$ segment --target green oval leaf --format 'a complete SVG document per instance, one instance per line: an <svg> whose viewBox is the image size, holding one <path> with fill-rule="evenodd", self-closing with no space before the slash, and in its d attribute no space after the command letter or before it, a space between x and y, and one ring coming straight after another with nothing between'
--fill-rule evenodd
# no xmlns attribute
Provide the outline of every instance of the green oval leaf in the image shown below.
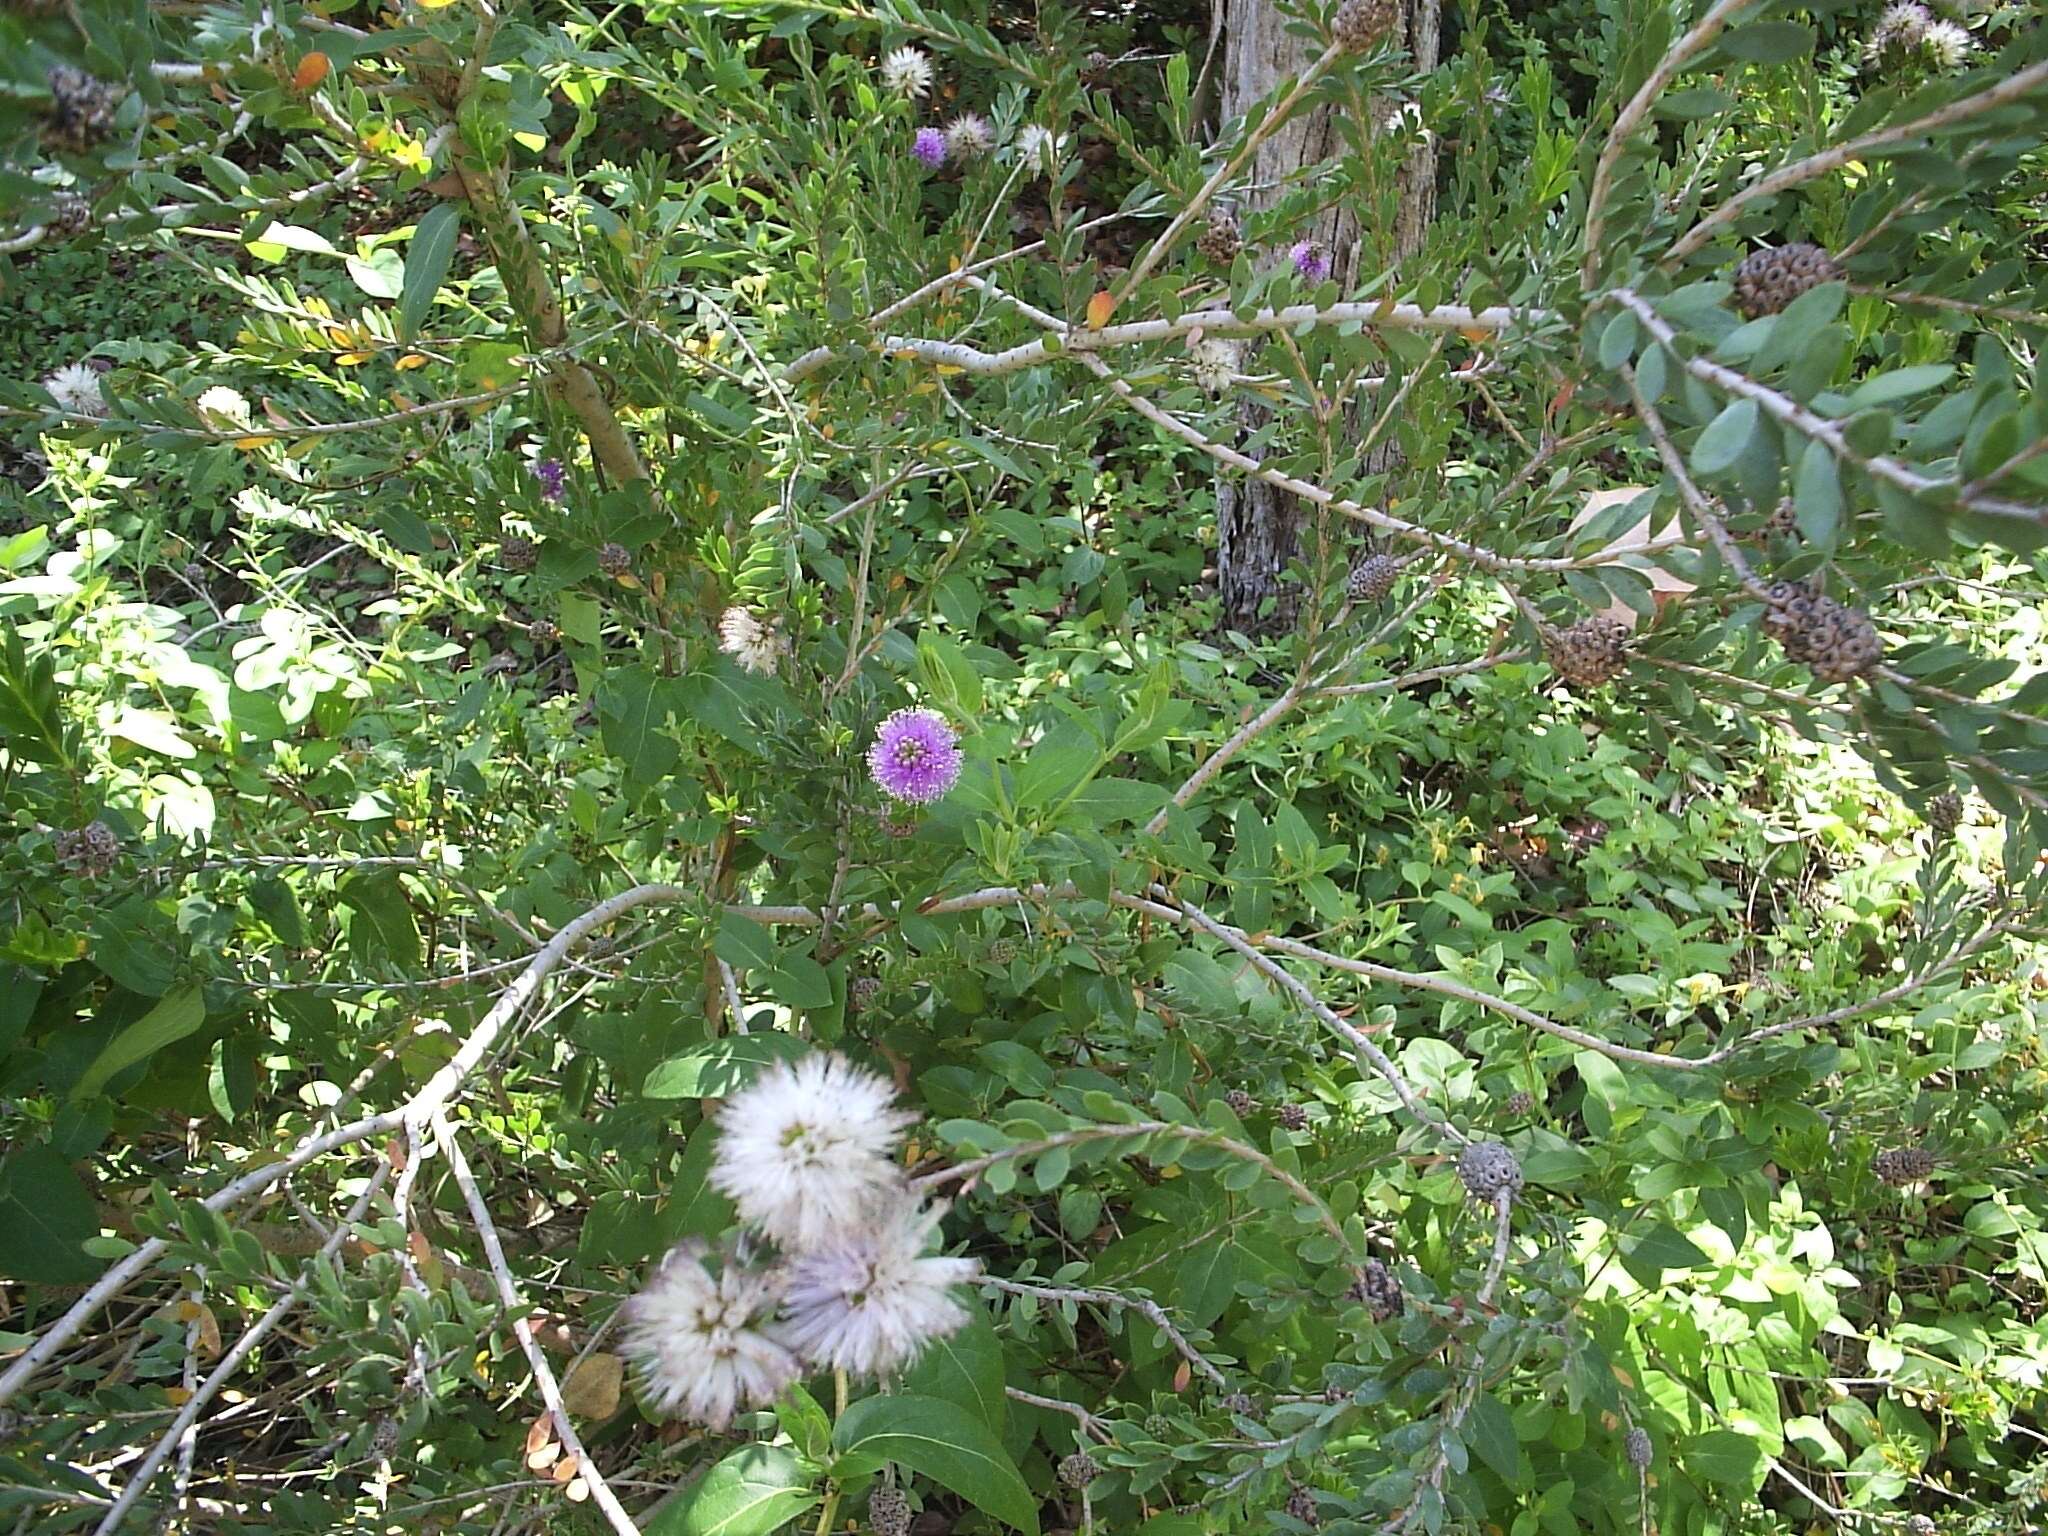
<svg viewBox="0 0 2048 1536"><path fill-rule="evenodd" d="M767 1536L818 1503L813 1470L786 1448L752 1443L733 1451L694 1485L667 1503L645 1527L645 1536Z"/></svg>
<svg viewBox="0 0 2048 1536"><path fill-rule="evenodd" d="M1690 456L1693 473L1703 476L1717 475L1732 467L1741 457L1755 430L1758 418L1758 407L1754 401L1739 400L1729 403L1701 433Z"/></svg>
<svg viewBox="0 0 2048 1536"><path fill-rule="evenodd" d="M460 229L460 210L456 204L443 202L431 209L419 220L407 249L399 314L400 333L408 338L416 334L448 272Z"/></svg>
<svg viewBox="0 0 2048 1536"><path fill-rule="evenodd" d="M953 1403L919 1395L873 1396L853 1405L835 1426L834 1443L840 1454L882 1458L923 1474L1009 1526L1038 1536L1037 1504L1020 1473L992 1432Z"/></svg>

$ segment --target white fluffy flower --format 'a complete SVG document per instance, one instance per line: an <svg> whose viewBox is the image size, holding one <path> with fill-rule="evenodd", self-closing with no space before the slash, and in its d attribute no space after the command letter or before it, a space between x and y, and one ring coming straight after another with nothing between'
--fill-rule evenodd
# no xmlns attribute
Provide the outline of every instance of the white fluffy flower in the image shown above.
<svg viewBox="0 0 2048 1536"><path fill-rule="evenodd" d="M109 409L102 390L99 373L87 363L72 363L58 369L43 380L43 387L64 413L79 416L104 417Z"/></svg>
<svg viewBox="0 0 2048 1536"><path fill-rule="evenodd" d="M1014 146L1017 162L1037 172L1049 174L1056 169L1064 149L1064 142L1060 135L1041 125L1027 124L1020 129L1014 141Z"/></svg>
<svg viewBox="0 0 2048 1536"><path fill-rule="evenodd" d="M1880 15L1877 31L1910 40L1918 38L1930 23L1931 17L1927 8L1915 0L1893 0Z"/></svg>
<svg viewBox="0 0 2048 1536"><path fill-rule="evenodd" d="M945 130L945 141L949 155L957 159L967 159L987 154L995 147L994 131L988 120L980 114L969 112L958 116Z"/></svg>
<svg viewBox="0 0 2048 1536"><path fill-rule="evenodd" d="M733 657L741 667L749 671L764 674L774 672L782 647L781 638L772 626L765 625L743 606L733 606L725 610L719 623L720 649Z"/></svg>
<svg viewBox="0 0 2048 1536"><path fill-rule="evenodd" d="M725 1256L716 1275L706 1268L707 1244L693 1239L670 1251L644 1287L623 1305L622 1349L642 1371L650 1398L661 1410L722 1430L739 1408L769 1405L802 1370L798 1358L759 1325L769 1322L779 1297L775 1278Z"/></svg>
<svg viewBox="0 0 2048 1536"><path fill-rule="evenodd" d="M1881 14L1866 43L1865 64L1873 68L1882 67L1889 55L1895 57L1894 50L1909 51L1920 45L1932 21L1931 12L1916 0L1893 0Z"/></svg>
<svg viewBox="0 0 2048 1536"><path fill-rule="evenodd" d="M1232 386L1241 360L1241 349L1237 343L1219 338L1203 338L1189 347L1190 373L1195 382L1208 393L1220 395Z"/></svg>
<svg viewBox="0 0 2048 1536"><path fill-rule="evenodd" d="M202 393L196 403L197 412L208 425L217 428L249 427L251 422L251 408L247 399L234 389L224 386L212 386Z"/></svg>
<svg viewBox="0 0 2048 1536"><path fill-rule="evenodd" d="M931 88L935 74L929 57L917 48L906 46L892 51L883 58L880 70L881 82L887 90L912 98L922 98Z"/></svg>
<svg viewBox="0 0 2048 1536"><path fill-rule="evenodd" d="M901 1132L916 1117L891 1106L893 1087L885 1078L854 1066L836 1054L812 1054L794 1063L776 1063L729 1100L719 1116L719 1136L709 1178L713 1187L733 1200L740 1215L789 1250L810 1249L864 1225L901 1177L890 1155Z"/></svg>
<svg viewBox="0 0 2048 1536"><path fill-rule="evenodd" d="M1974 39L1967 29L1952 21L1943 20L1930 23L1920 35L1920 45L1930 64L1938 70L1951 71L1963 66L1974 46Z"/></svg>
<svg viewBox="0 0 2048 1536"><path fill-rule="evenodd" d="M905 1191L862 1226L848 1229L832 1241L798 1255L788 1263L784 1285L785 1320L778 1331L782 1341L817 1368L833 1368L860 1375L888 1375L910 1364L931 1340L950 1334L965 1323L969 1315L951 1288L974 1278L980 1266L972 1259L924 1256L927 1243L943 1209L921 1209Z"/></svg>

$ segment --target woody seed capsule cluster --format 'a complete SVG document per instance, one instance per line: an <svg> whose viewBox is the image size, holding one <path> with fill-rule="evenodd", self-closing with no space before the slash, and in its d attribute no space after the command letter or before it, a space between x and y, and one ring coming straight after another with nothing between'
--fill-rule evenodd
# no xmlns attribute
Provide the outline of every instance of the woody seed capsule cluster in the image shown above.
<svg viewBox="0 0 2048 1536"><path fill-rule="evenodd" d="M53 840L56 859L67 872L91 878L105 875L119 859L120 843L118 835L103 822L95 821L76 829L58 832Z"/></svg>
<svg viewBox="0 0 2048 1536"><path fill-rule="evenodd" d="M1639 1426L1629 1429L1624 1444L1625 1455L1630 1464L1639 1469L1647 1468L1653 1459L1653 1446L1649 1433Z"/></svg>
<svg viewBox="0 0 2048 1536"><path fill-rule="evenodd" d="M1397 582L1403 563L1398 558L1384 554L1372 554L1351 567L1346 584L1346 596L1352 602L1381 601L1391 594Z"/></svg>
<svg viewBox="0 0 2048 1536"><path fill-rule="evenodd" d="M1320 1525L1320 1515L1312 1491L1304 1485L1297 1484L1292 1487L1286 1505L1286 1513L1303 1524L1314 1527Z"/></svg>
<svg viewBox="0 0 2048 1536"><path fill-rule="evenodd" d="M1925 1181L1936 1168L1935 1156L1922 1147L1899 1147L1882 1150L1872 1160L1872 1170L1878 1178L1888 1185L1902 1188Z"/></svg>
<svg viewBox="0 0 2048 1536"><path fill-rule="evenodd" d="M1553 631L1545 638L1547 658L1564 682L1576 688L1596 688L1606 685L1622 672L1626 663L1626 647L1630 632L1625 623L1601 615L1583 619L1564 629Z"/></svg>
<svg viewBox="0 0 2048 1536"><path fill-rule="evenodd" d="M631 553L622 545L615 542L608 542L599 549L598 564L602 574L615 579L629 573L632 565Z"/></svg>
<svg viewBox="0 0 2048 1536"><path fill-rule="evenodd" d="M1058 1475L1062 1483L1071 1488L1078 1489L1086 1487L1098 1474L1098 1466L1088 1453L1078 1451L1063 1458L1058 1466Z"/></svg>
<svg viewBox="0 0 2048 1536"><path fill-rule="evenodd" d="M1514 1194L1524 1185L1523 1173L1512 1150L1500 1142L1473 1142L1464 1149L1458 1163L1458 1174L1468 1192L1477 1202L1490 1203L1501 1193Z"/></svg>
<svg viewBox="0 0 2048 1536"><path fill-rule="evenodd" d="M1845 276L1842 269L1825 249L1805 241L1751 252L1737 267L1734 280L1734 297L1739 310L1747 320L1777 314L1810 289Z"/></svg>
<svg viewBox="0 0 2048 1536"><path fill-rule="evenodd" d="M1821 594L1804 581L1775 582L1767 591L1768 606L1762 622L1765 632L1778 641L1790 659L1807 664L1817 676L1829 682L1849 680L1867 673L1881 661L1884 648L1870 617Z"/></svg>
<svg viewBox="0 0 2048 1536"><path fill-rule="evenodd" d="M1952 837L1963 821L1964 809L1962 798L1952 790L1937 796L1927 805L1924 815L1929 827L1940 837Z"/></svg>
<svg viewBox="0 0 2048 1536"><path fill-rule="evenodd" d="M87 153L107 137L125 91L74 67L61 64L50 68L45 78L52 99L43 116L41 139L46 147L75 154Z"/></svg>
<svg viewBox="0 0 2048 1536"><path fill-rule="evenodd" d="M906 1536L912 1521L907 1499L899 1489L884 1486L876 1488L869 1496L868 1507L869 1524L875 1536Z"/></svg>
<svg viewBox="0 0 2048 1536"><path fill-rule="evenodd" d="M1196 242L1197 250L1207 259L1220 266L1227 266L1235 257L1242 245L1242 233L1239 221L1232 209L1219 205L1211 205L1207 212L1206 227Z"/></svg>
<svg viewBox="0 0 2048 1536"><path fill-rule="evenodd" d="M1368 1259L1360 1270L1358 1279L1346 1293L1348 1299L1364 1303L1375 1322L1384 1322L1403 1313L1404 1299L1398 1280L1387 1265L1376 1259Z"/></svg>
<svg viewBox="0 0 2048 1536"><path fill-rule="evenodd" d="M506 538L501 545L500 552L501 563L508 572L517 573L531 572L537 564L538 546L533 540L515 535Z"/></svg>
<svg viewBox="0 0 2048 1536"><path fill-rule="evenodd" d="M1400 7L1392 0L1344 0L1331 22L1332 41L1349 52L1363 52L1375 46L1393 30L1401 15Z"/></svg>

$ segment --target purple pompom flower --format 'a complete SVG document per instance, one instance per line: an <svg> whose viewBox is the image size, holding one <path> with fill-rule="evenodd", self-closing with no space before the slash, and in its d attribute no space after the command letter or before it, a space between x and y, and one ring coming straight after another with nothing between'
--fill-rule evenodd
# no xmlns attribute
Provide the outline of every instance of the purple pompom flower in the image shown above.
<svg viewBox="0 0 2048 1536"><path fill-rule="evenodd" d="M1312 240L1302 240L1291 247L1290 256L1297 274L1308 282L1319 283L1329 276L1331 268L1329 257L1320 243Z"/></svg>
<svg viewBox="0 0 2048 1536"><path fill-rule="evenodd" d="M926 166L935 169L943 165L947 156L947 147L945 135L940 129L924 126L916 131L912 151L913 155Z"/></svg>
<svg viewBox="0 0 2048 1536"><path fill-rule="evenodd" d="M937 713L926 709L908 708L895 711L882 725L868 757L871 775L880 789L894 799L915 804L927 804L943 797L959 778L962 760L955 733Z"/></svg>
<svg viewBox="0 0 2048 1536"><path fill-rule="evenodd" d="M551 458L536 461L532 467L532 473L538 485L541 497L549 503L558 502L563 498L565 487L565 475L563 466L558 460Z"/></svg>

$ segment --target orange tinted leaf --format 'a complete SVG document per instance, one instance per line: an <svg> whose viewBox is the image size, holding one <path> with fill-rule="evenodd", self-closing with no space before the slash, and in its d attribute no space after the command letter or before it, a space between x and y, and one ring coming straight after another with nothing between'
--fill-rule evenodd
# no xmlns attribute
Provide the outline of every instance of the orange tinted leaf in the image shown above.
<svg viewBox="0 0 2048 1536"><path fill-rule="evenodd" d="M1106 325L1115 307L1115 297L1107 290L1101 290L1094 294L1087 304L1087 323L1090 328L1099 329Z"/></svg>
<svg viewBox="0 0 2048 1536"><path fill-rule="evenodd" d="M301 91L310 90L326 78L330 70L330 60L325 53L316 51L309 53L302 58L294 72L293 83Z"/></svg>

